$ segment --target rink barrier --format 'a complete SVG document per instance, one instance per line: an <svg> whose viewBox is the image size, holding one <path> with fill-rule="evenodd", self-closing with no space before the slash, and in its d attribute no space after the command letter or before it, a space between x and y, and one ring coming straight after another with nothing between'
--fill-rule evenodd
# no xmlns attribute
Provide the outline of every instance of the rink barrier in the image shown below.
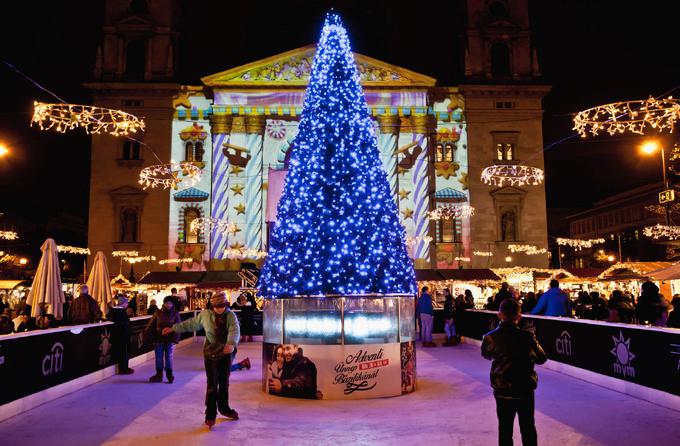
<svg viewBox="0 0 680 446"><path fill-rule="evenodd" d="M520 324L523 328L533 332L544 349L549 359L545 367L577 378L666 407L680 411L680 330L675 329L557 317L523 315ZM482 310L467 310L461 313L458 330L468 343L480 345L483 335L498 326L497 312Z"/></svg>
<svg viewBox="0 0 680 446"><path fill-rule="evenodd" d="M0 336L0 382L4 383L0 395L0 421L11 417L50 401L115 375L117 351L114 324L110 322L62 327ZM143 337L143 332L151 316L141 316L130 319L131 331L129 342L129 364L132 368L154 358L153 346L151 342ZM195 333L182 333L180 342L181 346L195 341ZM194 316L195 312L182 312L181 317L183 321Z"/></svg>

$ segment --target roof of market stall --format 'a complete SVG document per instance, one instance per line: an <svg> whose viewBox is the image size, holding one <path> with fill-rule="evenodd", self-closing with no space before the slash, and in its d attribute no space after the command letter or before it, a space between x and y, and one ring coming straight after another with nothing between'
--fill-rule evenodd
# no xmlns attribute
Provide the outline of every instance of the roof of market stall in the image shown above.
<svg viewBox="0 0 680 446"><path fill-rule="evenodd" d="M25 280L0 280L0 290L12 290L18 286L24 286L28 287L31 285L31 281Z"/></svg>
<svg viewBox="0 0 680 446"><path fill-rule="evenodd" d="M161 272L148 272L136 283L144 285L159 285L182 284L198 284L206 273L203 271L181 271L177 272L169 271L165 271Z"/></svg>
<svg viewBox="0 0 680 446"><path fill-rule="evenodd" d="M198 284L198 288L217 289L237 289L242 287L242 280L238 271L207 271Z"/></svg>
<svg viewBox="0 0 680 446"><path fill-rule="evenodd" d="M654 271L650 273L650 277L654 280L661 281L676 280L680 280L680 262L679 262L667 267Z"/></svg>
<svg viewBox="0 0 680 446"><path fill-rule="evenodd" d="M672 266L672 262L626 262L615 264L605 270L598 276L598 280L604 281L629 280L645 280L652 277L651 273Z"/></svg>

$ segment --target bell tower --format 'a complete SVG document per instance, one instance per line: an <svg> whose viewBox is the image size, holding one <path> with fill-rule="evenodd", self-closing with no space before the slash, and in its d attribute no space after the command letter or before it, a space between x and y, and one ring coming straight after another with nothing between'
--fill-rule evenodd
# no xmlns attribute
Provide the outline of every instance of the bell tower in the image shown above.
<svg viewBox="0 0 680 446"><path fill-rule="evenodd" d="M114 250L138 251L140 256L152 255L161 258L167 257L168 249L167 231L169 219L169 204L166 193L156 190L142 190L138 182L140 170L144 167L170 161L170 150L172 138L173 98L179 91L180 86L175 81L176 18L178 11L178 0L106 0L102 40L98 46L92 82L84 84L92 93L92 103L98 106L122 110L144 119L147 131L130 138L118 138L107 135L94 135L92 139L88 245L94 252L101 250L106 254L112 270L120 261L110 256ZM151 262L148 266L151 270L160 268ZM129 273L124 267L123 274Z"/></svg>
<svg viewBox="0 0 680 446"><path fill-rule="evenodd" d="M532 48L528 0L467 0L467 17L464 82L460 87L465 99L467 123L470 173L469 182L471 203L477 209L477 215L484 215L490 218L471 218L472 250L493 251L491 267L521 266L548 267L548 254L529 255L509 252L509 244L529 244L548 249L545 184L535 186L495 187L481 183L480 174L485 167L496 164L520 164L544 169L542 125L542 99L550 88L542 84L536 51ZM488 259L473 259L473 267L487 267ZM505 260L508 256L513 259L509 262Z"/></svg>

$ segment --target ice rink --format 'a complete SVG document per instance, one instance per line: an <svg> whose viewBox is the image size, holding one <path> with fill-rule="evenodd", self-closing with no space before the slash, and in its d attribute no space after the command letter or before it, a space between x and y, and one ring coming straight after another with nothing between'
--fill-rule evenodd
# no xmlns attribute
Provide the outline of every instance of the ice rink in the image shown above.
<svg viewBox="0 0 680 446"><path fill-rule="evenodd" d="M200 343L192 343L176 351L175 384L150 384L146 381L153 373L153 360L138 366L134 375L115 376L0 423L1 445L139 445L143 446L226 445L492 445L497 443L495 404L488 382L489 363L480 356L477 346L469 344L418 350L418 391L402 397L349 402L298 400L270 396L261 391L261 343L240 344L237 361L249 356L254 368L232 373L230 402L242 417L237 422L218 417L217 424L211 432L203 424L205 380ZM677 445L680 438L680 413L555 372L539 367L539 386L536 396L536 423L540 445ZM515 444L521 444L518 427L515 423Z"/></svg>

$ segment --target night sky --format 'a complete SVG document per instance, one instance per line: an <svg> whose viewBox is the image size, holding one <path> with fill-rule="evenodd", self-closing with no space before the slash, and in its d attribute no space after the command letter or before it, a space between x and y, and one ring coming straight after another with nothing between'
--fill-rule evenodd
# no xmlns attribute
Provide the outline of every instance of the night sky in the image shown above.
<svg viewBox="0 0 680 446"><path fill-rule="evenodd" d="M426 1L402 3L384 0L339 1L293 0L283 2L181 1L178 81L197 85L200 77L312 43L318 38L325 11L333 7L343 15L354 51L437 78L442 86L462 83L464 37L464 1ZM573 113L600 103L672 93L680 96L680 60L677 56L677 18L668 9L669 2L649 1L629 7L621 1L566 0L562 1L529 1L534 45L537 49L545 83L554 87L544 101L544 146L570 136ZM79 131L61 134L29 128L33 100L55 100L6 65L0 63L0 78L3 88L0 116L0 141L10 148L11 156L0 161L0 223L0 228L19 218L43 223L64 214L87 220L89 173L89 138ZM30 2L3 3L4 22L0 37L0 56L68 102L89 103L88 93L80 85L90 80L103 17L103 1ZM640 137L626 136L584 140L576 137L545 151L548 208L587 207L600 198L660 179L661 170L659 157L643 158L636 152Z"/></svg>

